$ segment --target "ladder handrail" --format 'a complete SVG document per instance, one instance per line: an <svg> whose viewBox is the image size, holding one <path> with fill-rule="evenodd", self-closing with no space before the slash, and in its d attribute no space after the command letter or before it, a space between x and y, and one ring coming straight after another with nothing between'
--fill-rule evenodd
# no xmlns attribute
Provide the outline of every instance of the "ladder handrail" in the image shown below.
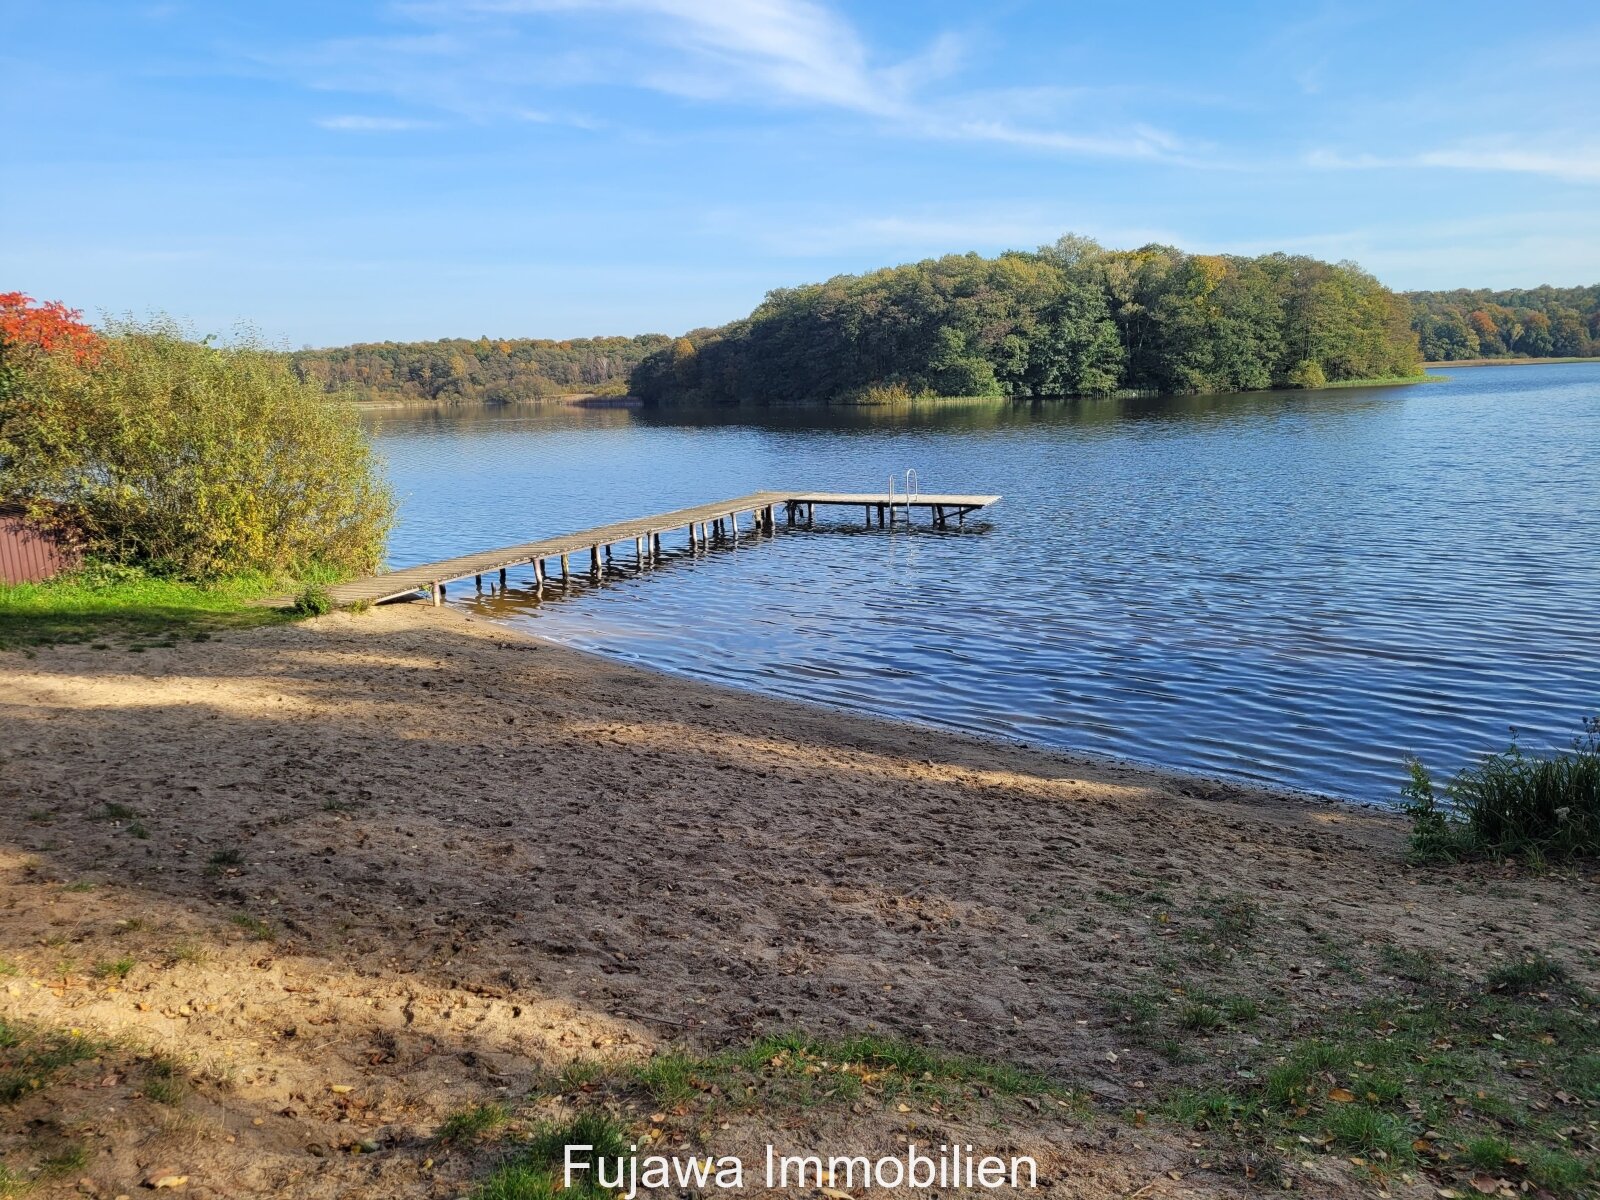
<svg viewBox="0 0 1600 1200"><path fill-rule="evenodd" d="M907 469L901 487L901 504L905 511L907 525L911 524L911 511L913 502L920 496L920 485L916 469ZM887 507L890 526L895 521L895 515L897 480L895 474L891 473L888 478Z"/></svg>

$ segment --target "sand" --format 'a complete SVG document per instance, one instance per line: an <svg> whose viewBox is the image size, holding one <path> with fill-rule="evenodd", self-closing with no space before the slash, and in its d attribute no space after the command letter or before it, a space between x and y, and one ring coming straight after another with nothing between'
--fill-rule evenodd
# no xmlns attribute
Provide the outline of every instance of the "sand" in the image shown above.
<svg viewBox="0 0 1600 1200"><path fill-rule="evenodd" d="M438 1152L427 1139L447 1111L483 1096L520 1096L574 1059L645 1057L670 1044L712 1051L784 1029L831 1037L876 1030L1041 1071L1093 1098L1096 1120L1021 1114L1005 1134L1049 1157L1059 1196L1225 1196L1250 1190L1179 1133L1123 1119L1188 1071L1131 1039L1114 997L1170 975L1173 947L1245 902L1258 979L1291 1023L1365 987L1334 968L1340 954L1386 946L1423 950L1473 972L1536 947L1577 947L1576 968L1593 971L1595 880L1404 868L1404 824L1388 814L934 731L682 681L550 645L460 613L404 604L137 653L77 646L0 655L0 951L20 972L0 982L0 1010L10 1018L93 1030L182 1056L196 1076L186 1104L159 1108L137 1095L135 1072L108 1055L105 1078L28 1117L89 1131L93 1161L53 1186L124 1194L159 1169L189 1175L185 1195L427 1196L463 1194L482 1159ZM794 1136L893 1140L900 1113L823 1114ZM121 982L95 977L90 965L126 953L140 964ZM764 1131L737 1124L712 1136L757 1144ZM1359 1188L1336 1170L1318 1185L1328 1196ZM14 1127L4 1150L39 1134ZM236 919L264 921L270 941Z"/></svg>

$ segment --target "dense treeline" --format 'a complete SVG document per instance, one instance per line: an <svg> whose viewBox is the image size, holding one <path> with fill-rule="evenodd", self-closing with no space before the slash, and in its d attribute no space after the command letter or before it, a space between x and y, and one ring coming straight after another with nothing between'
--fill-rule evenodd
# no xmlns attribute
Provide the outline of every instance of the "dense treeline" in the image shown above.
<svg viewBox="0 0 1600 1200"><path fill-rule="evenodd" d="M1407 305L1359 267L1279 254L1254 257L1192 255L1164 245L1117 252L1071 235L1034 253L1009 252L993 258L962 254L770 293L750 317L717 328L694 331L646 358L633 373L633 391L648 402L768 403L854 401L903 395L1000 396L1102 395L1127 390L1172 393L1235 391L1411 375L1420 370Z"/></svg>
<svg viewBox="0 0 1600 1200"><path fill-rule="evenodd" d="M1425 360L1447 361L1485 357L1584 357L1600 355L1600 284L1586 287L1489 290L1420 291L1405 295L1413 307L1413 322Z"/></svg>
<svg viewBox="0 0 1600 1200"><path fill-rule="evenodd" d="M661 334L632 337L604 337L558 341L543 339L458 339L413 343L388 342L290 353L290 363L303 380L356 399L448 403L471 400L499 403L578 393L620 394L626 391L631 372L646 355L671 343Z"/></svg>

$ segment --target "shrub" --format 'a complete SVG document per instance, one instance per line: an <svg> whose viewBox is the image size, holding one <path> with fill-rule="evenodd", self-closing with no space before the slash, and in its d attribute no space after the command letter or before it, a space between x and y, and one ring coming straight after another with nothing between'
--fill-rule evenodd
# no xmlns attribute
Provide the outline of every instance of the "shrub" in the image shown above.
<svg viewBox="0 0 1600 1200"><path fill-rule="evenodd" d="M301 381L282 358L248 344L224 349L185 338L170 323L116 326L97 355L83 359L57 354L32 359L21 382L0 396L0 499L20 501L38 518L72 526L91 553L112 562L142 564L192 579L257 571L281 576L310 570L361 571L376 567L392 514L392 502L353 412Z"/></svg>
<svg viewBox="0 0 1600 1200"><path fill-rule="evenodd" d="M1319 389L1327 386L1326 375L1320 363L1314 360L1303 360L1290 369L1287 375L1287 382L1291 387L1305 389Z"/></svg>
<svg viewBox="0 0 1600 1200"><path fill-rule="evenodd" d="M1584 734L1575 740L1571 750L1544 758L1525 755L1514 738L1506 752L1487 756L1455 777L1443 802L1436 796L1430 775L1419 761L1410 761L1411 778L1403 789L1406 810L1413 820L1412 849L1414 858L1428 860L1531 853L1554 858L1600 854L1600 716L1584 721Z"/></svg>
<svg viewBox="0 0 1600 1200"><path fill-rule="evenodd" d="M334 610L335 604L331 594L327 588L320 584L313 584L306 588L296 596L294 603L295 612L313 616L328 614Z"/></svg>

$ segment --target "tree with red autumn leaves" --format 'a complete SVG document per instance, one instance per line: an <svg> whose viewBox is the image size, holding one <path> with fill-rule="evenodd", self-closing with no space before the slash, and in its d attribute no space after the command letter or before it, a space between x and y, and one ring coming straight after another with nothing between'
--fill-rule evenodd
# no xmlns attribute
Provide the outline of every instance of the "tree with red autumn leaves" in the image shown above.
<svg viewBox="0 0 1600 1200"><path fill-rule="evenodd" d="M94 354L101 342L100 336L82 320L82 313L57 301L37 302L20 292L0 293L0 363L29 352L64 353L81 362Z"/></svg>

